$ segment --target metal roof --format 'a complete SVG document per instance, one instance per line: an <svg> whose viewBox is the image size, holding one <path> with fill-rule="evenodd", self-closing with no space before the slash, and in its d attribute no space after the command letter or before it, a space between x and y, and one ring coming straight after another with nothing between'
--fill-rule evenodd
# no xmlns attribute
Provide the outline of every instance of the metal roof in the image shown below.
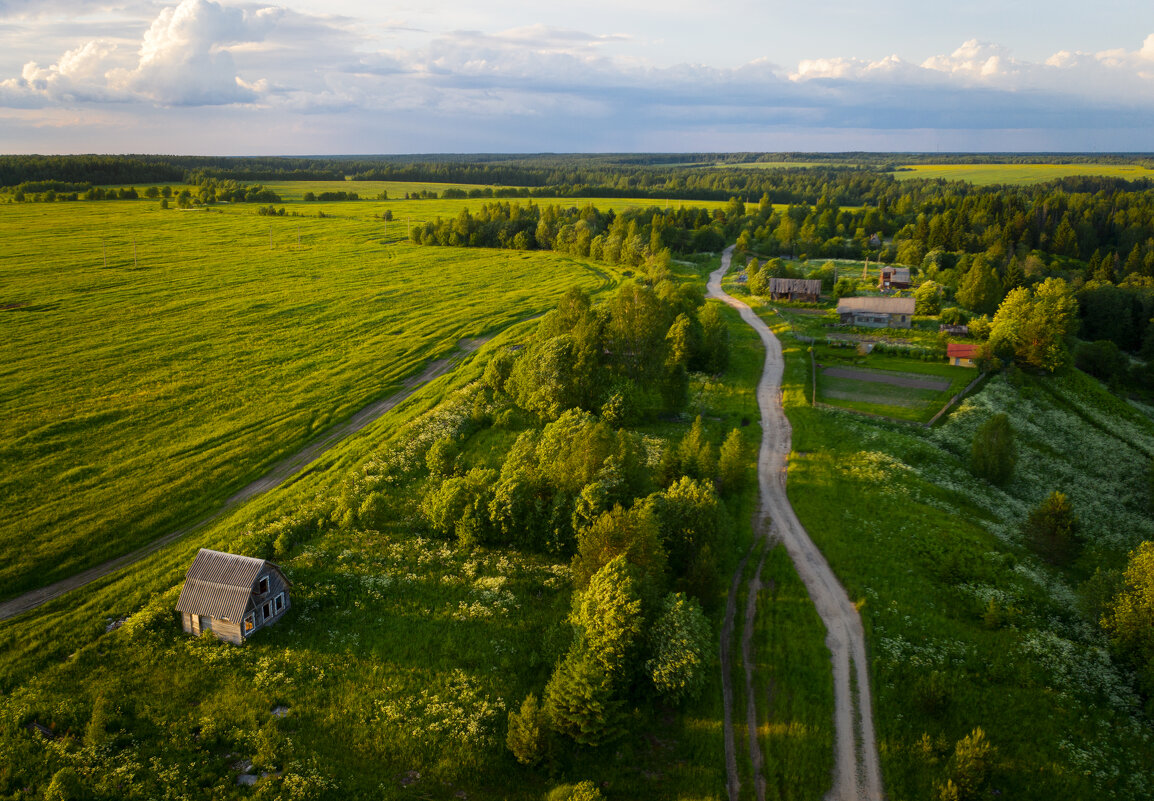
<svg viewBox="0 0 1154 801"><path fill-rule="evenodd" d="M176 607L177 611L208 616L238 622L242 620L254 590L254 586L259 575L268 568L279 570L276 566L264 560L201 548L186 574L186 580Z"/></svg>
<svg viewBox="0 0 1154 801"><path fill-rule="evenodd" d="M839 299L837 310L839 314L854 312L901 314L913 315L916 307L916 301L913 297L899 298L875 297L852 297Z"/></svg>

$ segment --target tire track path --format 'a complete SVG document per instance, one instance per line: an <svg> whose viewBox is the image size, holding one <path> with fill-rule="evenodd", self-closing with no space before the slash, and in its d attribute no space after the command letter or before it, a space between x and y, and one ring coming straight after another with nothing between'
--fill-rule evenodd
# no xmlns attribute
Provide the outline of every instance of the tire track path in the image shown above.
<svg viewBox="0 0 1154 801"><path fill-rule="evenodd" d="M774 539L783 543L825 626L833 669L835 713L834 764L832 788L826 797L830 801L881 801L883 795L874 727L864 633L858 612L821 553L799 521L786 495L787 458L791 448L791 428L781 403L781 382L784 366L781 344L765 324L747 305L723 292L720 281L729 269L733 251L732 246L723 253L721 266L709 276L707 296L721 300L740 312L742 319L757 331L766 349L765 367L757 390L763 434L758 461L760 496L759 519L773 524ZM730 801L737 801L736 776L729 776ZM727 730L730 726L732 694L730 687L725 710ZM733 737L726 736L727 765L737 766L729 751ZM744 559L735 577L731 605L744 564ZM723 682L733 681L723 663ZM732 619L727 606L727 622L732 636ZM764 531L755 532L755 537L768 536Z"/></svg>

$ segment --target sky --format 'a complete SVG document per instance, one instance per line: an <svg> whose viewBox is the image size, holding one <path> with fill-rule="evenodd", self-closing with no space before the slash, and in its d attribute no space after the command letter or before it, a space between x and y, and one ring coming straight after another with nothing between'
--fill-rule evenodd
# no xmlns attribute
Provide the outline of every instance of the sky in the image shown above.
<svg viewBox="0 0 1154 801"><path fill-rule="evenodd" d="M583 0L579 2L287 0L253 4L229 0L0 0L0 153L165 153L219 155L532 152L841 151L1154 151L1154 4L1146 0L968 0L964 3L917 0L790 0Z"/></svg>

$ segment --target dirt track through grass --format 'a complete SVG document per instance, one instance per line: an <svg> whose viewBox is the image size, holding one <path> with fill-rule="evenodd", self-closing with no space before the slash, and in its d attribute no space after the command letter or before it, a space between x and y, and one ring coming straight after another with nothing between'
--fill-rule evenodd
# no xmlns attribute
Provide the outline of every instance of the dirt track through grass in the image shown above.
<svg viewBox="0 0 1154 801"><path fill-rule="evenodd" d="M783 543L827 630L826 643L830 651L834 677L835 727L833 787L826 797L834 801L881 801L883 794L875 735L864 633L858 612L826 561L797 518L785 491L786 471L792 431L781 404L781 381L785 363L781 345L765 323L745 304L729 296L721 288L721 280L729 268L733 249L725 251L720 268L710 275L707 296L720 299L739 311L743 319L758 332L766 348L765 366L758 388L763 433L758 462L761 505L755 539L768 536L767 523L773 523L775 539ZM731 773L728 784L730 801L737 801L736 759L731 754L732 732L726 731L727 761ZM744 558L737 569L727 611L726 625L732 638L732 610L745 564ZM726 728L731 728L732 687L726 694ZM732 682L732 675L723 661L723 685ZM723 625L723 654L726 633ZM759 764L751 750L751 760Z"/></svg>

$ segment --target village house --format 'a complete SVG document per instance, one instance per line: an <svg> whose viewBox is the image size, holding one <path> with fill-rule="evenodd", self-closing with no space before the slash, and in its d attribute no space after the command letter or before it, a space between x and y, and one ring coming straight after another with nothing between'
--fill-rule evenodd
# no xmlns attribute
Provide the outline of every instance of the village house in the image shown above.
<svg viewBox="0 0 1154 801"><path fill-rule="evenodd" d="M220 639L239 645L259 629L277 622L290 606L289 583L278 566L264 560L201 548L188 571L176 608L181 613L184 631L197 636L209 630Z"/></svg>
<svg viewBox="0 0 1154 801"><path fill-rule="evenodd" d="M773 299L801 300L814 302L818 300L821 292L821 279L775 278L770 278L769 291Z"/></svg>
<svg viewBox="0 0 1154 801"><path fill-rule="evenodd" d="M907 289L910 287L910 272L909 268L894 267L883 267L880 272L878 288L884 291L890 290Z"/></svg>
<svg viewBox="0 0 1154 801"><path fill-rule="evenodd" d="M915 309L915 298L854 297L839 299L837 310L840 320L844 324L867 327L909 328L912 322Z"/></svg>
<svg viewBox="0 0 1154 801"><path fill-rule="evenodd" d="M979 351L979 346L976 344L956 344L952 343L947 345L947 358L950 364L955 366L970 367L976 367L975 359Z"/></svg>

